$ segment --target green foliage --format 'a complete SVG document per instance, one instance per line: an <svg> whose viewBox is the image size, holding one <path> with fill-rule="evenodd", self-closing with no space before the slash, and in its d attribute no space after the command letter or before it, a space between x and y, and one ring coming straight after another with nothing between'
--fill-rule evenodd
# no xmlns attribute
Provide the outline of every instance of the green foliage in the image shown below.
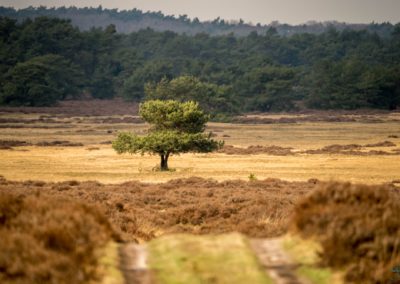
<svg viewBox="0 0 400 284"><path fill-rule="evenodd" d="M153 99L168 100L177 100L182 102L189 101L197 101L203 109L207 110L210 113L235 113L235 108L229 97L231 91L229 87L216 85L211 83L203 83L198 78L191 76L182 76L169 81L167 78L163 78L159 83L147 83L145 87L145 99L155 100Z"/></svg>
<svg viewBox="0 0 400 284"><path fill-rule="evenodd" d="M199 106L197 102L192 101L181 103L177 101L169 100L164 101L158 100L153 100L142 103L140 106L139 114L145 121L153 125L152 130L156 131L169 130L173 130L181 132L194 133L204 132L206 124L209 118Z"/></svg>
<svg viewBox="0 0 400 284"><path fill-rule="evenodd" d="M149 268L154 272L152 275L156 282L165 284L188 283L196 284L203 283L219 283L240 284L244 283L261 284L269 284L276 283L265 272L251 248L247 239L243 236L239 234L194 236L187 234L173 235L163 236L148 243L149 259Z"/></svg>
<svg viewBox="0 0 400 284"><path fill-rule="evenodd" d="M125 79L122 88L122 96L128 100L141 101L144 96L144 87L146 83L157 82L164 78L173 78L173 68L171 63L167 61L150 61L145 66L137 68L133 74Z"/></svg>
<svg viewBox="0 0 400 284"><path fill-rule="evenodd" d="M257 178L255 174L254 173L250 173L250 175L248 177L249 181L257 181Z"/></svg>
<svg viewBox="0 0 400 284"><path fill-rule="evenodd" d="M32 9L19 12L0 7L0 15L13 15L22 21L16 21L0 16L0 99L3 104L26 105L50 105L70 95L78 96L81 88L96 98L112 98L118 95L128 100L171 99L181 101L195 100L210 114L212 119L224 120L232 114L249 111L284 111L291 110L306 103L307 107L329 109L353 109L362 107L392 109L399 108L400 32L399 25L383 24L370 24L366 30L335 29L333 24L329 28L307 27L316 34L297 34L286 37L281 36L282 30L290 27L262 28L257 32L253 31L246 36L238 37L226 31L225 35L212 36L202 33L191 36L168 31L162 32L146 29L128 34L118 34L119 26L102 24L103 28L95 28L80 32L69 20L44 17L25 19L27 15L40 15L73 13L98 14L138 20L145 15L139 11L118 12L100 9ZM34 58L48 55L59 56L69 61L54 61L49 65L64 72L49 79L47 74L55 74L31 65ZM75 78L80 71L79 85L75 79L68 83L75 91L64 91L69 86L60 84L68 77ZM230 25L219 19L209 24L225 29ZM196 27L202 23L182 17L178 20ZM246 24L238 22L237 27L244 29ZM164 16L150 14L160 19Z"/></svg>
<svg viewBox="0 0 400 284"><path fill-rule="evenodd" d="M72 6L70 7L48 8L41 6L36 8L32 7L16 10L12 8L0 7L0 16L12 17L20 20L42 16L64 18L71 18L74 26L78 26L83 30L88 30L93 27L104 27L113 23L117 24L114 28L120 32L129 33L141 27L149 27L155 30L171 30L177 33L184 34L195 35L201 33L207 33L213 36L234 34L238 36L245 36L256 33L261 34L290 36L303 33L318 34L323 33L332 28L336 28L342 30L357 30L363 28L371 32L375 32L382 36L386 36L390 34L393 29L393 25L387 22L379 24L375 23L365 24L347 24L333 21L325 23L315 22L309 22L306 24L297 25L281 24L278 22L274 22L268 25L245 23L242 19L235 21L227 21L218 17L214 20L202 22L197 18L190 19L187 15L181 15L177 16L165 15L159 11L155 12L149 11L145 12L135 8L131 10L103 9L101 6L97 7L87 7L79 8Z"/></svg>
<svg viewBox="0 0 400 284"><path fill-rule="evenodd" d="M105 99L114 97L115 91L113 82L111 76L108 76L100 71L94 73L92 78L91 83L89 88L92 95L92 97L100 99Z"/></svg>
<svg viewBox="0 0 400 284"><path fill-rule="evenodd" d="M353 60L349 59L338 62L325 61L318 64L307 78L309 86L308 90L309 94L307 102L310 107L326 109L353 109L369 107L383 108L391 110L396 108L400 103L400 76L397 68L389 68L381 65L372 67L358 60Z"/></svg>
<svg viewBox="0 0 400 284"><path fill-rule="evenodd" d="M250 110L267 111L276 111L289 110L295 107L293 101L298 98L295 88L297 84L296 69L288 67L276 66L266 66L261 68L256 68L249 72L241 82L240 81L237 87L248 93L248 96L252 98L247 102Z"/></svg>
<svg viewBox="0 0 400 284"><path fill-rule="evenodd" d="M12 105L43 106L47 106L55 104L56 102L69 96L75 97L79 95L81 84L82 76L78 68L59 55L48 55L36 57L28 61L22 63L18 63L15 67L10 70L6 76L6 82L0 95L0 103Z"/></svg>
<svg viewBox="0 0 400 284"><path fill-rule="evenodd" d="M198 103L191 101L182 103L170 100L165 101L157 100L144 102L140 106L140 115L144 120L152 125L148 135L143 137L130 133L120 133L112 145L116 152L120 154L125 153L133 154L138 153L142 154L147 153L160 155L161 159L160 170L168 170L168 159L171 154L175 154L191 152L205 153L216 150L223 146L223 142L214 140L210 138L211 134L204 134L205 125L208 120L208 116L200 109Z"/></svg>
<svg viewBox="0 0 400 284"><path fill-rule="evenodd" d="M143 153L160 154L175 154L191 152L206 153L218 149L220 144L216 141L209 139L209 136L201 133L189 133L167 130L151 132L146 136L142 137L131 133L124 132L119 134L117 138L113 143L113 147L118 154L127 153L134 154L138 153L145 154Z"/></svg>

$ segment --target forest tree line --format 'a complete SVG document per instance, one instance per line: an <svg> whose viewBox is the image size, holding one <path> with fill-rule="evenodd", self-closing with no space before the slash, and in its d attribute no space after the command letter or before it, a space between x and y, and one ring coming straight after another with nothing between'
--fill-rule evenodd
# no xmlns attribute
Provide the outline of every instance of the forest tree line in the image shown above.
<svg viewBox="0 0 400 284"><path fill-rule="evenodd" d="M323 109L347 109L368 108L397 109L400 105L400 24L395 25L389 36L381 36L376 33L365 30L358 31L345 29L341 31L332 28L321 34L302 33L287 37L281 36L273 28L262 34L253 32L243 38L232 35L212 36L202 33L193 36L166 31L162 32L146 29L128 34L117 33L114 25L82 31L72 25L70 20L44 17L20 21L0 16L0 103L7 105L26 105L30 106L53 105L60 100L88 95L99 99L122 97L128 100L141 101L147 98L175 98L181 100L197 99L206 109L215 113L229 114L250 111L272 111L291 110L304 107Z"/></svg>
<svg viewBox="0 0 400 284"><path fill-rule="evenodd" d="M106 28L109 24L114 24L118 33L130 33L141 29L150 28L156 31L173 31L180 34L194 35L200 33L206 33L210 35L226 35L232 33L236 36L245 36L254 31L261 34L272 28L276 29L279 35L289 36L294 34L303 33L310 33L317 34L325 32L328 28L334 28L341 31L345 29L356 30L367 30L371 32L375 32L381 36L388 37L393 30L394 25L388 22L378 23L358 24L333 21L318 22L314 21L310 21L304 24L294 25L287 24L274 21L269 24L264 24L247 22L243 19L233 20L226 20L219 17L215 19L206 21L201 21L197 18L191 18L186 15L165 15L161 11L155 12L149 11L145 12L139 9L124 10L114 9L104 9L101 5L97 7L87 7L79 8L74 6L66 7L47 7L43 6L37 7L29 7L17 10L13 8L4 7L0 7L0 16L16 19L20 22L28 18L34 18L43 16L70 19L72 24L82 30L89 30L92 28Z"/></svg>

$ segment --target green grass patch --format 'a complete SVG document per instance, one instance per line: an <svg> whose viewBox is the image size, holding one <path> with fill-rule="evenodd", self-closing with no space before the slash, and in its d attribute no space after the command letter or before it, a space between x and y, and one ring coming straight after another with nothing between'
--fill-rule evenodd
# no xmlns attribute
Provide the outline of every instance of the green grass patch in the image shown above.
<svg viewBox="0 0 400 284"><path fill-rule="evenodd" d="M327 284L336 283L338 282L333 282L333 276L331 271L327 268L321 268L313 267L306 265L304 265L299 268L298 268L296 272L299 276L308 280L312 283L319 284Z"/></svg>
<svg viewBox="0 0 400 284"><path fill-rule="evenodd" d="M228 235L208 236L174 235L166 236L152 241L148 244L149 254L149 265L153 272L158 283L166 284L189 283L193 284L202 283L228 283L233 284L238 283L273 284L272 280L266 275L248 244L246 238L239 234L226 234Z"/></svg>
<svg viewBox="0 0 400 284"><path fill-rule="evenodd" d="M105 247L98 252L100 256L99 259L99 271L102 276L101 284L123 284L125 281L122 273L119 267L119 262L120 262L118 250L119 248L118 244L114 242L109 242L106 247Z"/></svg>
<svg viewBox="0 0 400 284"><path fill-rule="evenodd" d="M334 272L329 268L322 267L318 266L319 257L318 253L321 249L320 245L316 242L312 240L305 240L297 236L288 235L283 238L283 248L285 249L295 262L299 264L299 266L296 271L296 273L300 278L307 279L310 283L315 284L342 284L343 282L340 272Z"/></svg>

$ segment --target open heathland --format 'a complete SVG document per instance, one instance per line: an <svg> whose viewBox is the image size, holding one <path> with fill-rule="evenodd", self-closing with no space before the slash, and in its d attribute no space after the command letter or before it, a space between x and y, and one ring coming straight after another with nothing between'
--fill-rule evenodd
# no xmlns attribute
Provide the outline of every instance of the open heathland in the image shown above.
<svg viewBox="0 0 400 284"><path fill-rule="evenodd" d="M400 164L400 114L395 112L356 112L320 113L314 112L298 114L247 115L252 119L269 119L275 123L257 124L209 123L207 129L216 140L224 140L226 146L219 153L197 154L187 154L170 157L170 167L173 171L160 173L153 170L159 161L157 156L142 155L117 155L110 145L120 131L130 131L140 135L145 135L149 126L141 122L133 109L133 115L118 115L118 102L110 101L110 109L117 113L110 116L96 116L84 108L88 102L82 105L80 116L71 115L75 108L72 102L64 102L60 107L60 113L20 113L18 108L4 108L0 114L0 171L7 179L23 181L28 179L52 181L84 180L96 180L103 183L119 183L132 180L138 180L146 182L161 182L173 179L195 176L220 180L242 179L247 180L251 174L259 179L274 178L296 181L306 181L312 178L323 180L336 180L375 184L399 180ZM292 120L289 122L282 121L283 118ZM320 117L320 121L315 121L315 117ZM92 106L100 104L95 101ZM47 109L37 108L43 111Z"/></svg>
<svg viewBox="0 0 400 284"><path fill-rule="evenodd" d="M102 208L111 223L122 238L127 241L147 241L161 235L176 233L210 234L238 231L252 237L271 237L280 235L286 232L287 226L292 209L297 200L315 187L316 181L304 182L288 182L274 179L247 182L236 180L221 182L209 179L195 178L174 180L159 184L149 184L137 182L128 182L120 184L103 184L96 182L83 182L71 181L56 183L49 183L37 181L15 182L2 179L0 185L0 192L28 195L33 195L39 192L48 195L81 201Z"/></svg>
<svg viewBox="0 0 400 284"><path fill-rule="evenodd" d="M321 245L316 247L312 242L301 246L290 244L296 257L304 256L296 272L303 277L315 280L309 283L334 283L328 279L336 278L336 271L344 271L345 283L385 283L392 275L391 270L399 260L398 228L399 212L399 188L392 185L380 186L353 185L340 183L326 183L313 180L306 182L288 182L272 179L261 181L240 181L236 180L220 182L197 178L192 178L157 184L131 182L115 185L107 185L96 182L76 182L49 183L37 181L13 182L1 179L0 184L2 235L4 239L0 262L4 282L16 283L17 278L23 283L51 282L75 272L76 284L103 276L97 271L99 258L95 248L102 248L111 240L138 242L149 241L150 267L154 277L164 283L172 282L180 277L200 280L211 276L223 279L235 276L235 266L244 268L257 283L270 283L260 272L259 264L249 250L246 239L238 235L210 236L223 233L240 232L249 238L272 237L282 236L288 232L312 239ZM239 259L231 258L233 267L226 266L227 275L220 275L215 271L216 265L231 253L233 248L244 257ZM206 236L202 237L180 236L175 233L187 233ZM43 257L47 260L39 266L34 264ZM30 246L19 246L21 242Z"/></svg>
<svg viewBox="0 0 400 284"><path fill-rule="evenodd" d="M391 276L391 267L398 262L398 212L400 176L400 113L373 112L369 113L327 113L318 117L316 112L297 114L247 115L242 124L209 122L207 129L216 140L225 140L225 147L217 153L173 155L170 161L171 172L160 172L153 169L159 162L157 156L143 155L117 155L110 145L119 131L131 131L144 136L149 128L135 114L111 113L101 116L94 114L85 115L84 107L77 113L62 112L72 107L60 106L59 113L41 113L1 112L0 117L0 172L4 177L0 179L2 235L6 235L0 267L4 282L38 283L52 279L72 279L75 283L99 280L102 259L95 248L112 252L114 263L118 263L117 248L105 246L112 240L139 243L154 242L149 254L164 256L163 248L177 247L176 251L168 251L179 265L192 265L193 270L204 267L204 278L213 268L212 263L203 263L206 258L195 258L185 242L192 240L190 235L180 239L174 235L183 233L201 235L193 238L199 253L206 255L210 252L201 245L217 242L211 235L238 232L249 238L281 237L289 232L312 238L320 244L322 259L316 251L312 263L300 263L296 273L316 280L311 283L331 283L337 270L344 271L345 282L364 283L384 283ZM375 186L354 186L328 182L332 180L351 181ZM70 239L71 235L56 232L73 231L77 228L78 239ZM214 247L222 255L215 255L216 262L226 251L226 247ZM257 264L251 264L255 277L265 281L258 273ZM42 257L47 259L40 267L32 264ZM85 245L78 244L71 249L67 245L83 240ZM168 277L169 268L155 277ZM87 225L88 231L80 230L83 221ZM253 262L252 258L247 254L247 261L243 266ZM184 262L174 253L185 254ZM22 259L21 250L26 250L27 258ZM231 237L227 242L237 239L247 240L241 237ZM32 246L19 246L19 240ZM188 278L192 277L191 271L185 269ZM242 245L240 254L248 248Z"/></svg>

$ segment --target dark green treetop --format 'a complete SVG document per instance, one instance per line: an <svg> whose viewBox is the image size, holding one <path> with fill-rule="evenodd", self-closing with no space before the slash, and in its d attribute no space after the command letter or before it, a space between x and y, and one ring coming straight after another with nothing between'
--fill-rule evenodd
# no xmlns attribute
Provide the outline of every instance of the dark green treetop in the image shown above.
<svg viewBox="0 0 400 284"><path fill-rule="evenodd" d="M58 55L49 54L47 55L35 57L25 62L19 63L6 74L6 81L4 85L3 90L0 94L0 103L12 105L39 106L49 106L55 104L58 100L62 100L69 96L75 98L80 95L82 84L82 74L76 66L63 57Z"/></svg>
<svg viewBox="0 0 400 284"><path fill-rule="evenodd" d="M211 134L204 133L205 127L208 120L209 116L200 109L198 103L191 101L182 103L177 101L169 100L165 101L157 100L152 100L141 104L139 113L143 119L151 125L148 136L141 136L131 133L120 133L112 145L118 154L127 153L133 154L140 153L142 154L147 153L159 155L161 159L160 170L168 170L168 160L171 154L177 154L191 152L205 153L216 150L223 146L223 141L216 141L210 138Z"/></svg>
<svg viewBox="0 0 400 284"><path fill-rule="evenodd" d="M197 77L184 75L170 80L165 77L157 83L151 82L147 83L144 88L145 94L145 99L156 100L154 99L167 100L176 100L181 102L188 101L197 101L201 107L211 113L224 113L231 114L236 112L237 108L233 102L229 98L232 91L230 87L211 83L202 82Z"/></svg>

